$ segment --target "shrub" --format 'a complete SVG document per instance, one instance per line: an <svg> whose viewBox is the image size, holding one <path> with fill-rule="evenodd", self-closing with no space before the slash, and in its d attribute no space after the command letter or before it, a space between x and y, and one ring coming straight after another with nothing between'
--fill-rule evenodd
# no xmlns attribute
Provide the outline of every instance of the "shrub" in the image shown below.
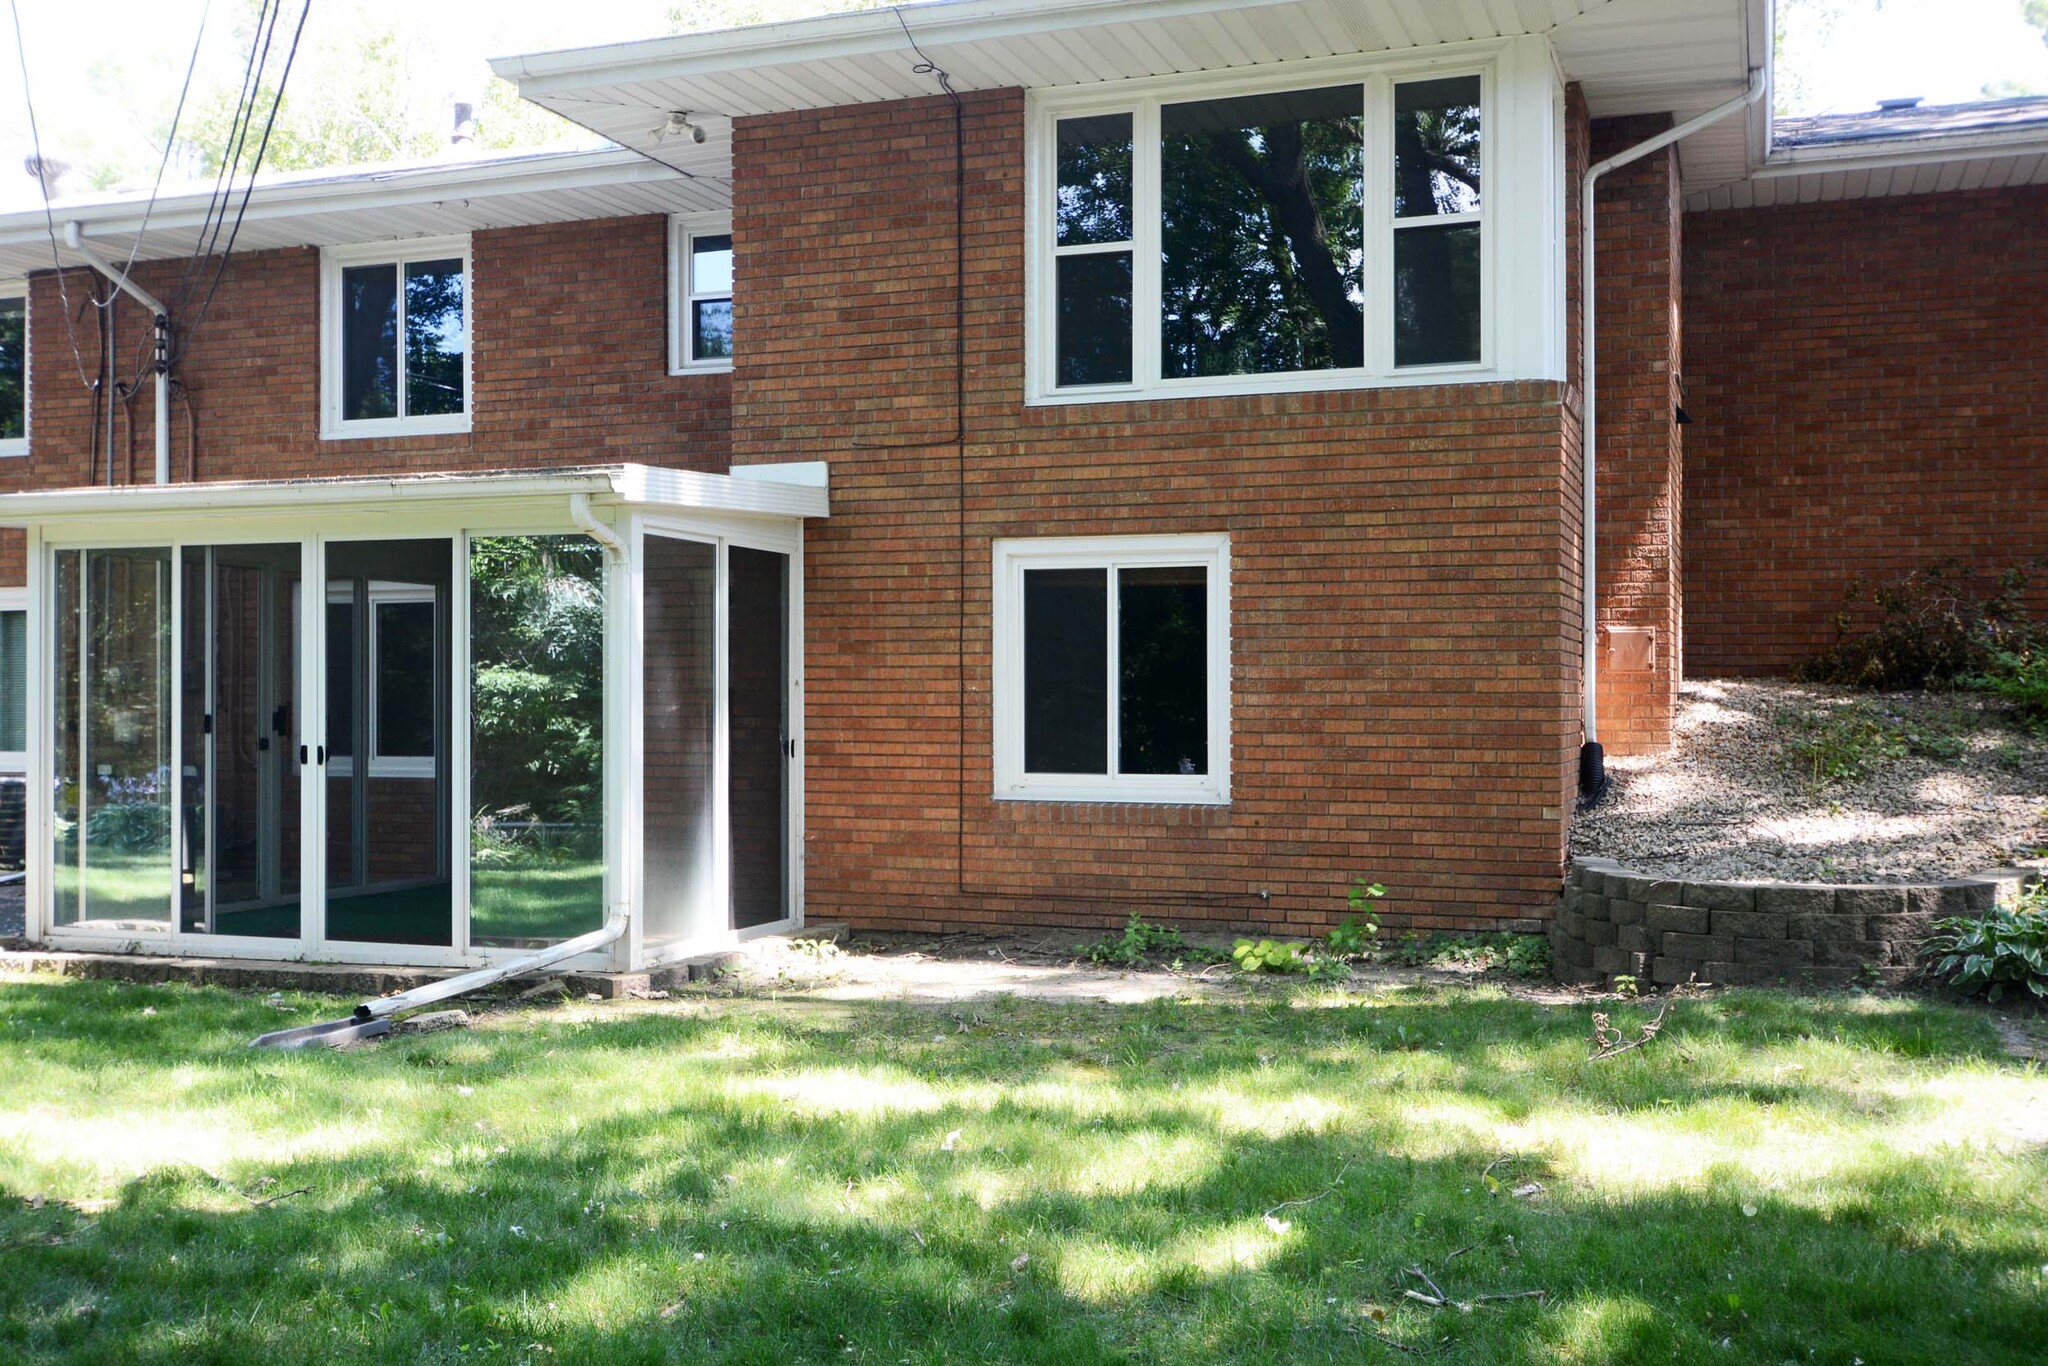
<svg viewBox="0 0 2048 1366"><path fill-rule="evenodd" d="M1134 911L1122 932L1076 946L1076 952L1091 963L1125 967L1144 967L1153 957L1183 956L1188 947L1177 928L1147 923Z"/></svg>
<svg viewBox="0 0 2048 1366"><path fill-rule="evenodd" d="M2014 650L1999 649L1991 651L1983 671L1963 680L1966 686L1995 695L2009 704L2023 719L2036 724L2048 723L2048 640L2035 640L2025 647Z"/></svg>
<svg viewBox="0 0 2048 1366"><path fill-rule="evenodd" d="M1920 953L1926 975L1960 993L2000 1001L2008 987L2027 994L2038 1003L2048 1003L2048 887L2036 885L2013 908L1997 908L1982 916L1949 918L1936 923L1933 934L1923 942Z"/></svg>
<svg viewBox="0 0 2048 1366"><path fill-rule="evenodd" d="M1330 953L1341 959L1369 957L1376 947L1379 924L1372 908L1375 901L1386 894L1384 884L1357 879L1349 891L1346 902L1355 915L1348 916L1328 933L1327 942Z"/></svg>
<svg viewBox="0 0 2048 1366"><path fill-rule="evenodd" d="M1311 961L1296 944L1268 939L1259 940L1239 939L1233 947L1232 958L1239 970L1249 973L1299 974L1310 970Z"/></svg>
<svg viewBox="0 0 2048 1366"><path fill-rule="evenodd" d="M1911 571L1867 591L1879 614L1875 627L1854 631L1851 618L1868 585L1860 577L1845 594L1843 610L1836 615L1837 641L1793 670L1796 679L1878 690L1902 690L1949 683L1984 670L1996 651L2023 648L2032 635L2021 602L2027 579L2017 568L2000 575L1995 590L1979 595L1974 572L1950 561Z"/></svg>

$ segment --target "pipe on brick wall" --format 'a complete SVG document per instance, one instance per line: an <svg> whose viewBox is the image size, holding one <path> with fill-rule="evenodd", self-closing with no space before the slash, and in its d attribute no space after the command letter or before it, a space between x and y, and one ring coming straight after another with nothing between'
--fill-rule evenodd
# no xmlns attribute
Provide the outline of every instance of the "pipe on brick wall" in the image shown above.
<svg viewBox="0 0 2048 1366"><path fill-rule="evenodd" d="M169 483L169 314L162 302L134 283L127 274L83 242L79 222L71 221L64 226L65 245L125 293L129 294L149 309L153 320L155 388L154 401L155 437L155 482L160 485Z"/></svg>
<svg viewBox="0 0 2048 1366"><path fill-rule="evenodd" d="M1583 613L1582 706L1584 737L1580 760L1581 797L1595 801L1605 788L1604 753L1598 739L1597 670L1597 508L1596 504L1597 398L1595 272L1596 234L1595 208L1597 183L1605 174L1658 151L1759 101L1769 87L1765 68L1752 69L1744 93L1704 113L1590 166L1581 182L1582 428L1582 609Z"/></svg>

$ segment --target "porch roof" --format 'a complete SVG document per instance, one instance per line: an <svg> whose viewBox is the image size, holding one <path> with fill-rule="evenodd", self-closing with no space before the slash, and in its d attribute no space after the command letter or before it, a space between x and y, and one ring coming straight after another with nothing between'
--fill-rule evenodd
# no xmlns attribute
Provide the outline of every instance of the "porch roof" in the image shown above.
<svg viewBox="0 0 2048 1366"><path fill-rule="evenodd" d="M628 506L649 509L700 510L786 518L822 518L830 515L826 468L823 464L744 466L727 475L623 463L521 470L75 488L0 495L0 527L17 528L82 520L193 514L367 510L392 506L484 504L507 499L584 496L597 506Z"/></svg>

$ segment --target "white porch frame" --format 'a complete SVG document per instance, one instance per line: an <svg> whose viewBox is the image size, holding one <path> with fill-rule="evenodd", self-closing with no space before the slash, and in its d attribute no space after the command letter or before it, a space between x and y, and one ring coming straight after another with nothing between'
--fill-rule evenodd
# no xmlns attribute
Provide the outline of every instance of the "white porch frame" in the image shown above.
<svg viewBox="0 0 2048 1366"><path fill-rule="evenodd" d="M469 942L469 541L476 536L588 534L572 513L572 498L586 499L592 516L623 543L624 556L606 553L604 898L608 913L627 913L629 933L608 949L572 963L585 970L631 970L712 951L802 924L802 521L829 514L824 465L757 467L729 477L625 464L536 473L144 486L0 496L0 526L23 527L28 539L29 677L46 681L54 667L56 611L50 570L54 551L171 547L171 677L182 677L179 550L209 544L300 544L304 582L325 583L326 545L342 541L443 538L452 542L450 762L452 943L449 947L330 943L325 940L325 769L314 763L300 769L301 935L290 941L184 932L176 908L165 931L109 933L54 925L54 706L47 683L30 687L26 936L61 949L419 966L484 966L528 951L478 947ZM789 555L787 715L796 747L787 770L787 918L745 931L726 930L666 946L650 961L642 943L639 884L642 861L642 547L648 530L715 543L718 563L715 804L718 866L713 890L730 905L726 775L726 557L733 545ZM324 705L325 630L301 629L298 718L319 716ZM167 724L175 746L181 734L182 687L173 686ZM173 798L171 839L176 850L184 802Z"/></svg>

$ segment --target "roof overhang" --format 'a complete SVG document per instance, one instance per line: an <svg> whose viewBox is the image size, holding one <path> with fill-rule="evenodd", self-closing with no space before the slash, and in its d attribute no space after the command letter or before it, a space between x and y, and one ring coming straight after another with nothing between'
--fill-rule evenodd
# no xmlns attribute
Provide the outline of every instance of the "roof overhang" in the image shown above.
<svg viewBox="0 0 2048 1366"><path fill-rule="evenodd" d="M531 154L260 177L236 238L235 251L333 245L634 214L717 209L729 200L723 185L710 192L683 172L627 150L611 148L593 151ZM212 195L210 187L159 196L152 207L146 194L54 201L47 216L42 208L0 215L0 278L81 262L59 246L53 257L52 227L59 240L70 221L106 256L147 260L185 257L198 253Z"/></svg>
<svg viewBox="0 0 2048 1366"><path fill-rule="evenodd" d="M561 502L580 495L594 507L663 512L697 512L784 519L827 518L830 497L823 464L752 466L726 476L629 463L534 471L134 485L0 494L0 528L73 527L82 522L106 527L111 538L134 522L281 516L331 518L355 513L380 514L395 511L446 518L459 527L466 513L518 503Z"/></svg>
<svg viewBox="0 0 2048 1366"><path fill-rule="evenodd" d="M1780 129L1788 133L1746 179L1687 193L1688 210L1755 207L1967 189L2048 184L2048 101L2034 100L1951 106L1919 116L1854 115L1783 121ZM1821 131L1830 124L1841 131Z"/></svg>
<svg viewBox="0 0 2048 1366"><path fill-rule="evenodd" d="M1549 36L1565 78L1582 83L1593 116L1670 113L1682 121L1743 92L1751 70L1770 63L1770 0L940 0L797 21L496 59L492 68L529 99L644 155L729 183L731 121L738 117L935 95L940 89L923 60L944 70L956 90L1041 89L1348 55L1401 52L1463 42L1529 35ZM1740 176L1764 152L1768 120L1759 112L1697 136L1682 150L1689 182L1703 185ZM708 134L701 145L660 132L670 111L683 111Z"/></svg>

